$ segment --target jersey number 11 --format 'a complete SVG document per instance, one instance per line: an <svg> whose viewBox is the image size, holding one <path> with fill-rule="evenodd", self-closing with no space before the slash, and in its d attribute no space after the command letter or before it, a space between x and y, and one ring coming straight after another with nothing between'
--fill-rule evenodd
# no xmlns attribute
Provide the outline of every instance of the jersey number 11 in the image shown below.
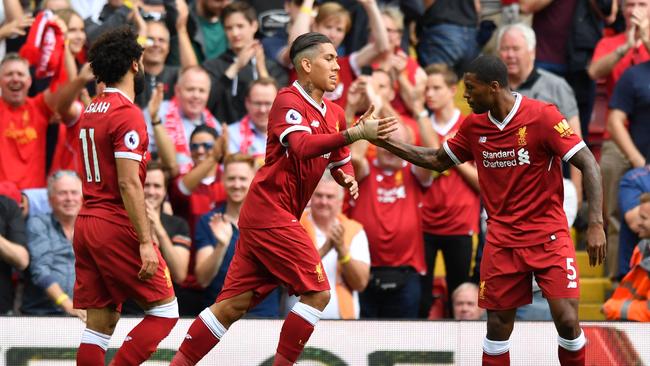
<svg viewBox="0 0 650 366"><path fill-rule="evenodd" d="M93 182L93 175L91 171L90 164L90 153L92 153L92 158L94 174L94 182L99 183L101 180L99 166L94 138L94 128L87 129L83 128L85 129L80 129L80 133L79 137L81 141L82 145L82 151L83 155L87 182ZM91 147L92 151L89 151L89 147L88 140L90 140Z"/></svg>

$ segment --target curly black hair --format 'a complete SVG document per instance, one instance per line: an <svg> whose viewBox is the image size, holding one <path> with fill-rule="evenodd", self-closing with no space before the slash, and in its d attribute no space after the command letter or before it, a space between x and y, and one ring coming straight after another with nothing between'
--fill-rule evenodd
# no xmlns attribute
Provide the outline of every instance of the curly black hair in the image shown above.
<svg viewBox="0 0 650 366"><path fill-rule="evenodd" d="M93 72L99 82L103 82L109 85L119 82L128 71L131 66L133 61L139 61L144 49L137 41L137 34L128 26L123 26L104 33L93 43L88 53L88 58Z"/></svg>

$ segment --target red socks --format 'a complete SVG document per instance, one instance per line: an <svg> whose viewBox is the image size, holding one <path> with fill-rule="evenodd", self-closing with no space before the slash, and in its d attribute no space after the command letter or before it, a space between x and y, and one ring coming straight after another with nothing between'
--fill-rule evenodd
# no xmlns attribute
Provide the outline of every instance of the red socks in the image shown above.
<svg viewBox="0 0 650 366"><path fill-rule="evenodd" d="M77 352L76 361L77 366L91 366L104 365L105 361L105 355L106 351L99 346L95 344L81 343Z"/></svg>
<svg viewBox="0 0 650 366"><path fill-rule="evenodd" d="M584 366L586 362L586 358L585 351L586 347L582 347L582 348L576 351L570 351L558 345L558 356L561 366Z"/></svg>
<svg viewBox="0 0 650 366"><path fill-rule="evenodd" d="M292 365L296 362L310 337L314 329L314 325L313 325L302 317L293 311L291 311L285 320L280 334L280 338L274 363L273 366L279 366Z"/></svg>
<svg viewBox="0 0 650 366"><path fill-rule="evenodd" d="M212 332L206 325L201 318L197 318L190 327L179 349L171 363L170 366L185 366L194 365L204 357L219 341Z"/></svg>
<svg viewBox="0 0 650 366"><path fill-rule="evenodd" d="M509 366L510 364L509 348L510 344L509 340L499 341L491 340L485 337L483 341L483 347L482 366Z"/></svg>
<svg viewBox="0 0 650 366"><path fill-rule="evenodd" d="M218 343L220 339L225 333L226 329L218 320L215 315L211 312L210 308L205 308L199 315L191 325L179 349L171 363L170 366L188 366L195 365L199 361Z"/></svg>
<svg viewBox="0 0 650 366"><path fill-rule="evenodd" d="M178 318L169 318L147 315L127 336L111 363L110 366L135 365L139 365L148 359L157 348L158 344L165 338L166 338L178 320Z"/></svg>
<svg viewBox="0 0 650 366"><path fill-rule="evenodd" d="M109 344L111 336L97 331L86 328L82 334L81 341L76 358L78 366L90 366L105 365L105 354Z"/></svg>
<svg viewBox="0 0 650 366"><path fill-rule="evenodd" d="M584 334L584 331L580 330L580 335L574 339L564 339L558 335L558 356L561 366L584 366L586 362L585 348L586 342L586 338Z"/></svg>
<svg viewBox="0 0 650 366"><path fill-rule="evenodd" d="M510 362L509 351L498 355L490 355L484 352L482 358L482 366L509 366Z"/></svg>

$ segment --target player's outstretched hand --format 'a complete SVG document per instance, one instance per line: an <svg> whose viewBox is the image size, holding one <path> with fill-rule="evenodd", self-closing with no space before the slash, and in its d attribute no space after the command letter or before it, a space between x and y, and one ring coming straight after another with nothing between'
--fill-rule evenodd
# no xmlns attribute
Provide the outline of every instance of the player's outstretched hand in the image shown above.
<svg viewBox="0 0 650 366"><path fill-rule="evenodd" d="M152 243L146 244L140 244L140 253L142 262L142 266L138 274L138 278L141 280L147 280L151 279L156 272L159 263L157 254L154 247Z"/></svg>
<svg viewBox="0 0 650 366"><path fill-rule="evenodd" d="M349 138L349 143L363 139L370 141L387 140L392 132L398 129L398 121L396 117L392 116L380 119L376 118L372 114L375 108L372 104L367 111L363 114L354 126L346 130Z"/></svg>
<svg viewBox="0 0 650 366"><path fill-rule="evenodd" d="M355 177L347 174L341 169L337 169L334 177L338 184L343 187L347 188L351 196L355 199L357 199L359 195L359 190L358 183L355 179Z"/></svg>
<svg viewBox="0 0 650 366"><path fill-rule="evenodd" d="M587 231L587 250L589 258L589 262L590 266L596 266L601 264L604 262L606 255L606 236L602 224L589 224Z"/></svg>

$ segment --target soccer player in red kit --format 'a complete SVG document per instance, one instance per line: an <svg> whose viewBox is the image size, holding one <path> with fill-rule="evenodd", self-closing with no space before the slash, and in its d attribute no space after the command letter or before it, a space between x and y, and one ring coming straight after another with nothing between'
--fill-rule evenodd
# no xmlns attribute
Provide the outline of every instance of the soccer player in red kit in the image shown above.
<svg viewBox="0 0 650 366"><path fill-rule="evenodd" d="M111 336L119 319L122 302L128 298L134 299L145 311L145 317L128 335L110 365L140 365L155 351L159 342L167 336L178 320L178 308L169 272L157 246L152 240L152 232L146 215L143 186L145 181L148 140L146 125L141 111L133 102L134 97L144 88L143 49L137 42L137 35L126 26L105 33L95 41L88 54L89 61L96 79L108 86L86 108L81 116L79 129L84 205L76 222L73 244L76 260L76 279L74 291L74 308L87 309L87 325L82 335L77 357L77 365L104 365L105 353Z"/></svg>
<svg viewBox="0 0 650 366"><path fill-rule="evenodd" d="M465 96L474 113L468 116L454 137L444 142L442 149L419 147L391 140L381 140L376 143L414 164L441 172L472 159L477 165L481 195L489 216L487 239L481 263L479 305L488 310L487 335L483 343L483 365L509 365L509 338L512 331L517 307L530 303L532 299L532 276L533 272L549 304L558 334L558 355L561 365L585 365L585 337L578 323L578 275L574 249L563 208L563 187L560 159L567 161L582 171L589 210L587 241L590 265L602 264L605 256L605 235L603 230L601 177L596 161L584 142L575 134L555 106L529 99L508 89L506 66L497 57L483 56L473 60L464 77L466 87Z"/></svg>
<svg viewBox="0 0 650 366"><path fill-rule="evenodd" d="M307 33L298 37L290 47L290 57L298 74L298 80L279 92L270 111L265 165L257 172L241 210L239 220L240 238L222 290L214 304L203 311L191 326L171 365L194 365L216 345L230 326L280 284L285 285L290 294L300 295L300 301L294 306L284 322L281 332L274 365L293 365L297 360L329 300L329 285L317 250L298 220L326 169L330 169L337 182L348 189L353 198L358 195L358 187L353 175L349 151L345 146L359 139L383 139L396 128L396 119L392 117L379 120L371 119L372 108L362 117L357 125L345 130L344 111L337 105L323 98L324 92L333 90L336 86L339 67L335 48L327 37L319 33Z"/></svg>

